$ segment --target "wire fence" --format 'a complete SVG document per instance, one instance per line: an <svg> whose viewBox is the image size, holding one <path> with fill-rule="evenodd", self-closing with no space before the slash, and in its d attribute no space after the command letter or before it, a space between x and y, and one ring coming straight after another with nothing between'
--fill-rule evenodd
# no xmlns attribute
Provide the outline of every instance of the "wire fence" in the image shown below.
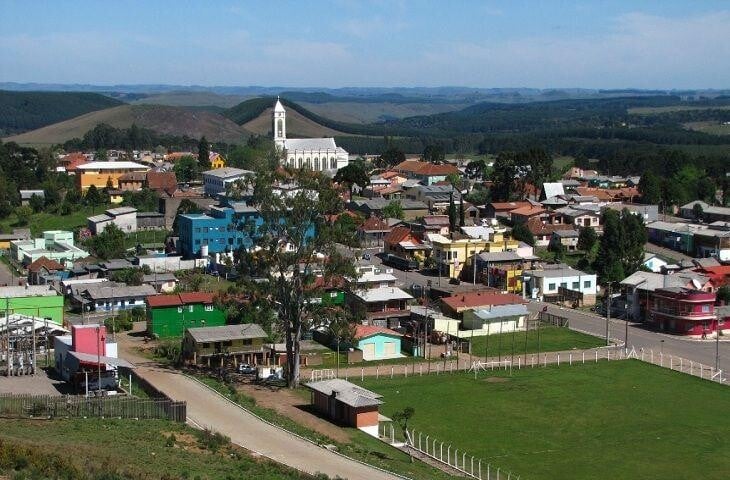
<svg viewBox="0 0 730 480"><path fill-rule="evenodd" d="M480 480L519 480L519 476L495 466L483 460L458 449L447 442L442 441L423 432L418 432L414 429L403 432L398 432L391 423L381 423L379 430L379 438L392 446L402 449L424 461L435 461L443 470Z"/></svg>
<svg viewBox="0 0 730 480"><path fill-rule="evenodd" d="M88 417L107 418L142 419L164 419L179 422L186 422L186 401L174 401L165 398L145 399L123 396L91 397L36 395L23 395L9 394L0 396L0 415L16 417L60 417L83 418Z"/></svg>

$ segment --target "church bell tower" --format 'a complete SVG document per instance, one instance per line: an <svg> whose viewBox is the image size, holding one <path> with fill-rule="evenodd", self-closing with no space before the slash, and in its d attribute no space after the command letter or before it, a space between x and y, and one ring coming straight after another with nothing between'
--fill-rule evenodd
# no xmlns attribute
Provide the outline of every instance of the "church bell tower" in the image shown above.
<svg viewBox="0 0 730 480"><path fill-rule="evenodd" d="M286 112L278 96L273 111L273 132L275 144L280 148L284 148L284 142L286 138Z"/></svg>

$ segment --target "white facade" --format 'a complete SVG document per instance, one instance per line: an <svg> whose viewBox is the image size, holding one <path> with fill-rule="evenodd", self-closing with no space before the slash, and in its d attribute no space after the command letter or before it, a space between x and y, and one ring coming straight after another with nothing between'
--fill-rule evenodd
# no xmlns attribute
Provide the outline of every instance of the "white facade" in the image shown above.
<svg viewBox="0 0 730 480"><path fill-rule="evenodd" d="M334 138L287 139L286 134L286 112L281 102L277 99L272 116L274 139L275 143L281 154L282 163L291 168L308 168L316 171L333 172L348 165L350 155L342 148L337 146Z"/></svg>
<svg viewBox="0 0 730 480"><path fill-rule="evenodd" d="M589 274L566 266L565 268L557 268L541 270L525 270L522 275L531 277L526 283L526 292L531 298L536 299L543 300L545 295L558 295L560 286L561 287L584 294L584 300L595 299L597 292L597 276L594 274Z"/></svg>
<svg viewBox="0 0 730 480"><path fill-rule="evenodd" d="M240 179L244 179L248 175L253 175L252 171L229 167L224 167L222 168L216 169L203 172L202 175L204 186L204 193L209 196L214 196L220 193L225 193L230 185Z"/></svg>

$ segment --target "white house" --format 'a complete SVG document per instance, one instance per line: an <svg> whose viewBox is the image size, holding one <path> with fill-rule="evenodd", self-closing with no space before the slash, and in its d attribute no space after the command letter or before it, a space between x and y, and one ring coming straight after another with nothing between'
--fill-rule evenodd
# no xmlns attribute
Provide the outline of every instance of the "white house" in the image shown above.
<svg viewBox="0 0 730 480"><path fill-rule="evenodd" d="M206 171L202 173L204 188L204 193L209 196L214 196L220 193L225 193L230 185L236 181L244 178L248 175L251 175L255 172L231 167L220 168Z"/></svg>
<svg viewBox="0 0 730 480"><path fill-rule="evenodd" d="M562 264L558 265L550 265L541 270L525 270L523 274L525 294L529 297L543 301L570 301L572 296L582 296L583 305L591 305L595 304L597 292L597 274L589 274Z"/></svg>
<svg viewBox="0 0 730 480"><path fill-rule="evenodd" d="M667 266L668 262L660 258L655 254L649 252L645 252L642 265L652 272L659 273L663 267Z"/></svg>
<svg viewBox="0 0 730 480"><path fill-rule="evenodd" d="M106 210L104 214L92 216L87 218L88 227L92 234L97 235L103 232L105 228L111 224L115 224L119 229L126 233L137 232L137 209L130 207L118 207Z"/></svg>

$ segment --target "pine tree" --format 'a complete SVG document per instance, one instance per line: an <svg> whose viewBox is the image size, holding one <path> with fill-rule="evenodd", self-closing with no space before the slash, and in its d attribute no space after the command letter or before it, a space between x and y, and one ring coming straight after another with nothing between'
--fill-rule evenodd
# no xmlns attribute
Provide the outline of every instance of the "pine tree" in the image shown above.
<svg viewBox="0 0 730 480"><path fill-rule="evenodd" d="M203 170L207 170L211 168L209 156L210 152L210 146L205 136L202 136L198 143L198 163L202 171Z"/></svg>
<svg viewBox="0 0 730 480"><path fill-rule="evenodd" d="M463 195L460 195L459 216L459 225L463 227L464 225L465 227L465 212L463 199Z"/></svg>
<svg viewBox="0 0 730 480"><path fill-rule="evenodd" d="M450 231L453 232L456 230L456 224L457 220L456 218L457 214L455 205L453 197L453 190L450 194L450 201L448 209L448 212Z"/></svg>

